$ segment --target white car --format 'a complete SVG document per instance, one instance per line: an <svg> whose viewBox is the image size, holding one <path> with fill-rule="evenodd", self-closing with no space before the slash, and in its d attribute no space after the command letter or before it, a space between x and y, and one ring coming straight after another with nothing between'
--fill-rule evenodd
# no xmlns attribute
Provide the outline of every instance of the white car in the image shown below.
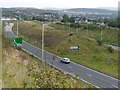
<svg viewBox="0 0 120 90"><path fill-rule="evenodd" d="M68 63L70 63L70 59L68 58L61 58L61 60L60 61L67 64Z"/></svg>

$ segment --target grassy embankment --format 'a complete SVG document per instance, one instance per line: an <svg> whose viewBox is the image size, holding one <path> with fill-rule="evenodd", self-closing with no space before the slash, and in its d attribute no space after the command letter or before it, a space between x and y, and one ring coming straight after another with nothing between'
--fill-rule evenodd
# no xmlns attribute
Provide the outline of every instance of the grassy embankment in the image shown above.
<svg viewBox="0 0 120 90"><path fill-rule="evenodd" d="M101 40L105 43L113 44L118 45L119 42L120 44L120 40L118 43L118 35L119 37L118 32L120 32L120 29L118 28L114 28L106 26L105 28L105 26L101 26L92 24L80 24L80 28L78 29L79 28L74 29L76 28L70 28L72 32L73 30L77 32L78 34L83 35L89 38L92 38L96 40L100 40L101 38L101 30L102 32L102 39L104 40ZM67 24L63 25L59 23L57 24L53 25L55 24L50 25L52 26L56 29L59 29L68 30L69 26L69 24ZM88 33L87 31L88 28Z"/></svg>
<svg viewBox="0 0 120 90"><path fill-rule="evenodd" d="M113 52L110 52L108 48L108 47L103 45L99 46L97 42L93 40L87 39L90 37L88 36L93 37L96 33L96 37L99 37L99 30L97 31L93 30L92 32L90 29L91 34L87 34L85 30L82 29L84 28L76 29L68 29L70 28L63 26L65 25L60 26L55 24L53 28L45 27L45 49L51 52L56 53L56 54L64 57L68 57L73 61L75 62L86 66L104 73L115 77L118 78L118 52L113 50ZM41 35L42 25L39 23L37 22L25 21L19 23L19 35L23 37L24 39L25 40L39 47L41 46ZM75 46L73 45L78 45L80 46L80 50L78 51L74 51L69 49L70 46ZM15 33L16 27L16 23L13 28ZM109 33L107 37L106 35L107 41L109 38ZM106 27L106 32L109 32ZM115 40L114 38L113 41ZM112 34L111 36L113 36Z"/></svg>
<svg viewBox="0 0 120 90"><path fill-rule="evenodd" d="M84 83L81 81L77 81L73 79L69 76L67 75L62 74L64 73L59 72L53 68L44 63L43 63L39 60L31 55L27 54L28 53L21 51L23 50L18 50L12 47L11 48L10 40L6 38L3 35L3 46L2 63L3 66L2 69L4 87L7 88L89 88L93 87L89 85Z"/></svg>

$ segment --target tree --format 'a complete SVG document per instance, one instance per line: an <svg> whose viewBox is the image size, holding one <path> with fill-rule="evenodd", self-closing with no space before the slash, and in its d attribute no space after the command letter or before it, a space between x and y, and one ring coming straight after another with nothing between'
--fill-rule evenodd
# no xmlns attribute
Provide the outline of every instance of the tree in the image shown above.
<svg viewBox="0 0 120 90"><path fill-rule="evenodd" d="M120 17L118 17L118 26L120 29Z"/></svg>
<svg viewBox="0 0 120 90"><path fill-rule="evenodd" d="M35 20L35 17L32 17L32 20Z"/></svg>
<svg viewBox="0 0 120 90"><path fill-rule="evenodd" d="M63 18L61 21L62 22L68 22L69 21L69 17L66 13L65 15L64 13Z"/></svg>
<svg viewBox="0 0 120 90"><path fill-rule="evenodd" d="M70 17L69 21L72 23L76 22L75 21L75 18L74 17Z"/></svg>
<svg viewBox="0 0 120 90"><path fill-rule="evenodd" d="M83 17L83 21L87 20L86 17Z"/></svg>
<svg viewBox="0 0 120 90"><path fill-rule="evenodd" d="M109 19L108 22L108 26L114 27L118 27L118 19L116 18L111 18L113 19Z"/></svg>
<svg viewBox="0 0 120 90"><path fill-rule="evenodd" d="M102 19L99 18L98 21L100 23L102 23Z"/></svg>
<svg viewBox="0 0 120 90"><path fill-rule="evenodd" d="M77 28L81 27L80 26L80 24L78 23L72 23L71 22L70 27Z"/></svg>

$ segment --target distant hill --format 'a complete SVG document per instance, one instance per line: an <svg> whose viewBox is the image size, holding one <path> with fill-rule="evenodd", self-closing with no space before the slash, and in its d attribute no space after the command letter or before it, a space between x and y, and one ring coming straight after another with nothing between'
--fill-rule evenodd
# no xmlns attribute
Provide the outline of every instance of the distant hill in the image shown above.
<svg viewBox="0 0 120 90"><path fill-rule="evenodd" d="M76 8L70 9L56 10L58 9L54 10L50 8L51 9L47 8L49 9L44 9L30 8L26 8L22 7L24 8L2 8L3 17L5 15L10 15L11 16L16 15L17 17L18 14L29 15L39 15L48 13L53 14L51 13L56 13L60 15L66 14L71 15L76 15L74 16L79 15L87 15L91 16L104 17L117 17L118 16L118 12L114 10L99 9L95 8Z"/></svg>
<svg viewBox="0 0 120 90"><path fill-rule="evenodd" d="M98 17L103 18L101 17L106 18L113 18L118 16L118 11L112 10L101 9L93 8L75 8L71 9L65 9L60 11L60 13L64 13L70 15L84 15L82 16L87 15L89 17L96 18L100 18Z"/></svg>
<svg viewBox="0 0 120 90"><path fill-rule="evenodd" d="M30 15L33 14L37 14L35 15L39 14L37 15L44 13L57 13L57 11L55 10L47 10L34 8L2 8L2 12L5 13L9 13L7 12L14 13L21 13Z"/></svg>
<svg viewBox="0 0 120 90"><path fill-rule="evenodd" d="M117 15L117 11L109 10L104 9L90 8L75 8L73 9L65 9L64 12L66 11L66 12L79 13L92 14L100 14L103 15L101 14L106 15L111 15L109 14L113 15Z"/></svg>
<svg viewBox="0 0 120 90"><path fill-rule="evenodd" d="M83 12L95 12L104 13L102 12L106 13L110 13L115 12L117 11L103 9L93 8L75 8L71 9L66 9L70 11Z"/></svg>
<svg viewBox="0 0 120 90"><path fill-rule="evenodd" d="M104 9L109 10L113 10L117 11L118 9L118 7L98 7L98 9Z"/></svg>

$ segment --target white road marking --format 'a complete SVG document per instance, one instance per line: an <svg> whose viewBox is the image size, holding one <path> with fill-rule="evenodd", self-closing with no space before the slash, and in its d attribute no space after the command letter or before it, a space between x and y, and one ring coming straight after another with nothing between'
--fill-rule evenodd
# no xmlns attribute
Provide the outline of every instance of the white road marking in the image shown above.
<svg viewBox="0 0 120 90"><path fill-rule="evenodd" d="M70 62L89 70L100 74L107 77L112 78L112 79L118 80L118 79L109 76L99 72L91 69L87 67L78 64L73 62ZM28 51L22 48L25 51L29 53L40 59L41 59L41 60L44 61L44 60L42 60L42 59ZM63 70L53 65L53 67L55 67L57 69L63 72L64 70ZM28 43L30 45L41 50L41 49L31 44ZM81 79L83 81L88 83L90 83L84 80L84 79ZM111 86L118 88L117 86L114 85ZM52 53L46 51L48 53L53 55ZM11 27L10 31L12 31L12 27ZM59 56L56 55L57 57L62 58ZM94 85L94 86L99 88L98 86ZM69 73L70 75L72 75ZM7 28L6 28L7 29ZM26 42L27 43L27 42ZM45 50L44 51L45 51ZM69 66L70 67L70 66Z"/></svg>
<svg viewBox="0 0 120 90"><path fill-rule="evenodd" d="M118 79L112 77L99 72L91 69L87 67L83 66L73 62L70 62L76 64L77 65L87 69L94 72L98 73L102 75L113 79L118 81Z"/></svg>
<svg viewBox="0 0 120 90"><path fill-rule="evenodd" d="M88 74L87 75L87 76L92 77L92 75Z"/></svg>
<svg viewBox="0 0 120 90"><path fill-rule="evenodd" d="M72 68L72 66L67 66L70 68Z"/></svg>
<svg viewBox="0 0 120 90"><path fill-rule="evenodd" d="M92 84L87 81L83 79L81 79L82 81L86 83L90 84ZM95 85L92 85L96 87L97 88L101 88Z"/></svg>
<svg viewBox="0 0 120 90"><path fill-rule="evenodd" d="M118 88L117 86L113 85L112 84L113 87Z"/></svg>

